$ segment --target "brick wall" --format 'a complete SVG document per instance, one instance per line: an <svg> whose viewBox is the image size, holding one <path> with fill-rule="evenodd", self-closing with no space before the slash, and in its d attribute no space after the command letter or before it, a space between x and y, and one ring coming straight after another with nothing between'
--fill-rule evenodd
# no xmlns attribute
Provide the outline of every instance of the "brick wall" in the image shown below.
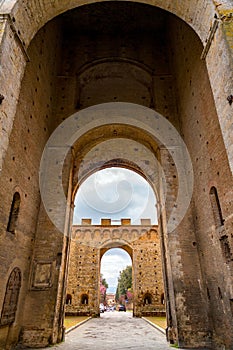
<svg viewBox="0 0 233 350"><path fill-rule="evenodd" d="M1 261L1 280L4 287L0 291L0 309L3 302L8 278L14 267L20 267L23 276L16 321L8 334L8 344L17 342L19 333L24 330L23 343L34 346L47 344L61 339L68 242L50 222L41 203L38 182L39 164L44 145L54 129L71 114L95 103L122 101L137 103L157 110L175 126L185 140L191 156L194 169L194 193L189 211L176 231L167 234L166 221L171 212L177 192L177 174L167 150L143 130L135 127L109 126L92 130L76 143L73 152L75 158L73 196L82 179L95 169L96 156L104 161L105 153L90 153L90 166L80 171L80 163L87 153L107 140L126 138L146 146L161 162L168 184L167 202L160 223L161 235L163 239L163 259L167 299L171 308L169 312L170 324L181 345L197 347L213 343L216 349L232 347L232 334L229 330L232 322L232 156L232 107L226 99L232 92L232 49L231 45L232 9L231 2L186 1L181 3L157 0L152 3L166 9L178 16L174 17L155 8L157 36L152 37L146 30L141 32L140 37L135 34L122 43L119 33L102 35L99 29L98 44L93 45L93 37L86 32L75 39L72 28L76 28L76 17L84 18L88 8L80 8L74 12L51 22L42 28L48 20L65 11L78 5L75 1L49 3L45 1L37 2L31 1L17 1L10 16L3 15L0 19L0 75L1 85L0 92L5 98L0 106L0 165L1 173L0 182L1 204L0 209ZM13 196L16 191L20 194L21 202L17 227L14 235L6 231ZM209 193L212 186L216 187L224 221L220 229L215 226ZM204 61L200 59L217 14L219 24ZM121 153L126 159L125 165L139 171L132 161L136 154L132 143L127 152ZM144 170L143 175L148 177L159 195L158 182L152 165ZM71 163L67 158L64 183L67 191L69 168ZM14 1L1 4L1 11L7 14ZM6 329L1 328L0 336L2 344L6 343ZM193 31L179 17L183 18L200 36L201 42ZM140 13L144 19L147 10L140 9ZM66 216L61 207L61 221ZM144 158L152 164L151 158Z"/></svg>
<svg viewBox="0 0 233 350"><path fill-rule="evenodd" d="M100 269L101 259L104 253L112 246L122 248L129 252L132 259L134 304L133 311L134 315L138 317L145 315L150 315L161 314L165 312L165 306L161 301L161 297L164 292L163 284L162 267L159 232L157 226L132 225L123 222L122 226L118 226L103 222L101 226L89 225L80 226L76 225L72 227L72 240L70 250L70 257L68 278L67 293L71 295L72 299L71 304L66 305L66 313L75 315L79 314L83 314L95 316L99 314L100 292L99 293L100 281ZM146 294L150 294L152 303L147 305L144 301ZM83 305L82 300L83 295L88 295L88 303Z"/></svg>

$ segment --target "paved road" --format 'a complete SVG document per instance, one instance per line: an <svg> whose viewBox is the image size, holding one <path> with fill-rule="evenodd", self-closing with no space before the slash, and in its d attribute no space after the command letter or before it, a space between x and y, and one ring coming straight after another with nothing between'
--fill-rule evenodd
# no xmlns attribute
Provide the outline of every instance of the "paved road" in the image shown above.
<svg viewBox="0 0 233 350"><path fill-rule="evenodd" d="M171 348L167 342L164 335L142 319L138 318L133 318L131 313L125 312L116 312L105 312L100 318L92 319L74 330L67 335L65 343L51 347L48 349L65 350L141 350L171 350Z"/></svg>

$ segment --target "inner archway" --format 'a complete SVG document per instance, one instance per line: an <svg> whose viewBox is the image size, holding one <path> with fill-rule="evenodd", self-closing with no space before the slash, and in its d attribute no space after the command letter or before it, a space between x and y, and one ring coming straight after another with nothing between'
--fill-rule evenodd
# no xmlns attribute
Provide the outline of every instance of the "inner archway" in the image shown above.
<svg viewBox="0 0 233 350"><path fill-rule="evenodd" d="M115 248L120 248L127 252L131 259L133 273L132 284L124 294L119 296L118 304L123 297L125 306L129 300L134 315L138 316L165 313L165 305L160 306L158 295L164 294L164 287L162 273L162 260L159 228L157 222L156 197L150 184L140 175L126 169L129 163L131 168L133 164L124 158L124 168L110 167L90 175L88 179L82 182L76 195L77 213L86 201L88 205L84 210L85 215L78 224L75 217L72 229L72 236L68 282L68 293L74 295L74 304L66 306L67 314L78 314L97 315L100 309L98 305L107 307L106 294L101 296L101 288L96 295L96 287L106 275L101 276L101 263L104 255ZM147 306L143 301L143 296L146 292L153 294L153 305ZM106 162L105 166L120 164L119 158L113 158L110 162ZM88 295L89 305L77 301L82 300L83 295ZM120 151L116 146L113 152L110 146L109 151L110 158L113 153ZM86 280L84 276L91 276L91 280ZM133 302L131 288L135 293ZM101 155L101 145L98 146ZM100 218L95 217L97 212ZM126 298L129 293L129 299Z"/></svg>
<svg viewBox="0 0 233 350"><path fill-rule="evenodd" d="M107 282L107 287L102 293L100 288L100 302L104 304L105 310L110 311L116 310L119 304L124 305L128 310L133 311L133 282L132 259L127 251L121 248L111 248L104 253L101 258L101 262L100 273L101 277ZM126 277L122 282L119 286L119 279L124 270ZM101 287L103 284L101 282Z"/></svg>
<svg viewBox="0 0 233 350"><path fill-rule="evenodd" d="M106 295L102 298L100 289L101 275L101 261L105 253L114 248L120 248L126 251L130 257L132 262L132 286L125 287L123 294L118 296L118 302L122 299L122 303L126 304L128 299L127 292L131 293L131 287L133 291L133 314L138 317L145 316L165 316L165 304L161 302L161 296L164 292L164 286L162 270L162 259L160 239L158 226L143 222L141 225L129 225L131 223L122 221L121 225L112 225L108 219L105 219L101 225L93 225L89 222L83 221L81 225L74 225L72 229L72 240L70 248L70 257L67 293L72 295L72 304L66 304L66 315L79 315L98 316L100 311L99 307L101 303L107 307ZM150 303L145 303L145 295L151 295ZM83 303L84 295L89 303ZM106 278L103 274L102 278Z"/></svg>

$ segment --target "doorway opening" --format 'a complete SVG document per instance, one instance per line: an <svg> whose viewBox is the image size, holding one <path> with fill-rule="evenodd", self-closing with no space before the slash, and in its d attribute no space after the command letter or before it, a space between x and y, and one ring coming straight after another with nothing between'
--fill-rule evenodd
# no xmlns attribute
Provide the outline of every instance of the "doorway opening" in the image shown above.
<svg viewBox="0 0 233 350"><path fill-rule="evenodd" d="M133 311L133 282L132 259L127 251L121 248L111 248L104 253L101 259L101 263L100 274L101 277L100 282L100 311L102 308L102 304L104 307L104 311L112 311L110 312L119 311Z"/></svg>
<svg viewBox="0 0 233 350"><path fill-rule="evenodd" d="M90 175L86 180L82 182L76 194L74 217L72 229L72 240L70 250L70 258L67 293L72 295L72 304L66 304L66 315L97 316L108 311L131 311L133 316L139 317L146 316L166 316L165 303L161 301L161 295L164 295L164 288L162 268L162 258L160 240L160 233L158 223L155 192L145 178L134 171L124 168L111 166Z"/></svg>

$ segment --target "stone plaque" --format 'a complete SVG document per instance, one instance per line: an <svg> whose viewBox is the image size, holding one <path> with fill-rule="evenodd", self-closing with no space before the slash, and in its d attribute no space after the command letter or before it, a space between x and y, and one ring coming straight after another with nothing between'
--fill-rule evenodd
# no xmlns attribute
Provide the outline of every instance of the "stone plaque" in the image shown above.
<svg viewBox="0 0 233 350"><path fill-rule="evenodd" d="M51 287L52 285L52 262L34 262L33 271L32 285L32 289L46 289Z"/></svg>

